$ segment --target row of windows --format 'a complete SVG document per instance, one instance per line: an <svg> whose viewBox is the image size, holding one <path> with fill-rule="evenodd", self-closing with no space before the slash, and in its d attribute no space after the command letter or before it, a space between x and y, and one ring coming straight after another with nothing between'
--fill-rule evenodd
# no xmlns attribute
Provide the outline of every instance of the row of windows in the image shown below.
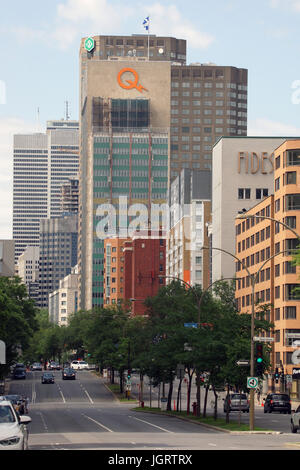
<svg viewBox="0 0 300 470"><path fill-rule="evenodd" d="M186 81L179 82L181 81L172 81L170 85L174 88L178 88L180 84L183 88L189 88L192 84L194 88L199 88L204 85L204 88L213 88L214 84L216 88L223 89L225 85L221 82L206 82L196 81L192 82ZM226 85L227 89L231 89L235 90L237 89L241 91L247 91L247 86L245 85L238 85L234 83L227 83ZM176 78L173 74L177 71L172 70L172 78ZM207 73L211 73L210 77L211 75L212 77L212 70L205 72ZM196 72L201 73L200 72L199 68L194 71Z"/></svg>
<svg viewBox="0 0 300 470"><path fill-rule="evenodd" d="M251 199L251 188L238 188L238 199ZM256 198L257 199L261 199L267 197L268 197L268 188L256 188L255 192Z"/></svg>

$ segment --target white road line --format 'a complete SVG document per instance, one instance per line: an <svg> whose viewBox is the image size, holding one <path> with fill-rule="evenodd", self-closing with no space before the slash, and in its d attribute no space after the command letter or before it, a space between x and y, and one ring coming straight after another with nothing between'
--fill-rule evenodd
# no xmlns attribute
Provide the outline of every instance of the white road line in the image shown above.
<svg viewBox="0 0 300 470"><path fill-rule="evenodd" d="M81 415L83 416L95 423L101 427L107 430L107 431L112 433L113 431L97 421L90 417L84 414Z"/></svg>
<svg viewBox="0 0 300 470"><path fill-rule="evenodd" d="M172 432L161 427L148 422L135 417L129 416L129 417L142 422L159 429L165 432L173 434L175 432Z"/></svg>
<svg viewBox="0 0 300 470"><path fill-rule="evenodd" d="M61 389L59 385L57 384L58 389L61 395L63 402L66 403L66 401Z"/></svg>
<svg viewBox="0 0 300 470"><path fill-rule="evenodd" d="M93 400L92 399L86 390L84 388L84 391L87 396L92 404L94 404Z"/></svg>

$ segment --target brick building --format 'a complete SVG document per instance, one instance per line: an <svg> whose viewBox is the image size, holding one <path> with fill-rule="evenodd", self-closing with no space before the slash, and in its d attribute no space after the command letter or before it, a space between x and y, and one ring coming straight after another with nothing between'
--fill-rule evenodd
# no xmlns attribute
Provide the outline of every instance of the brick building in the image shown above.
<svg viewBox="0 0 300 470"><path fill-rule="evenodd" d="M165 279L158 276L165 276L165 265L166 243L164 239L160 238L140 238L136 237L132 239L124 239L116 238L106 239L104 243L105 250L104 255L104 294L105 306L111 305L127 301L131 303L131 309L132 315L144 315L146 310L144 302L147 297L154 296L158 293L160 287L165 284Z"/></svg>

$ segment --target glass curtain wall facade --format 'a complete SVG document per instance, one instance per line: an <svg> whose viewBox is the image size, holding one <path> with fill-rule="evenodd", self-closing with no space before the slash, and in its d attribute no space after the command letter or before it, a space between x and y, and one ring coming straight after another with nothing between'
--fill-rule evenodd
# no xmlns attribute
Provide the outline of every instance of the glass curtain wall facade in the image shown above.
<svg viewBox="0 0 300 470"><path fill-rule="evenodd" d="M143 204L150 219L151 213L151 203L161 204L167 200L168 180L168 134L161 134L130 132L123 131L109 134L104 132L94 136L93 190L94 198L93 237L93 306L103 305L103 274L104 252L104 238L100 237L96 226L103 221L103 215L97 215L97 210L100 205L109 203L113 205L116 212L115 225L107 228L109 231L113 230L112 235L119 235L120 229L127 230L131 220L127 212L133 204ZM120 206L120 196L125 207Z"/></svg>

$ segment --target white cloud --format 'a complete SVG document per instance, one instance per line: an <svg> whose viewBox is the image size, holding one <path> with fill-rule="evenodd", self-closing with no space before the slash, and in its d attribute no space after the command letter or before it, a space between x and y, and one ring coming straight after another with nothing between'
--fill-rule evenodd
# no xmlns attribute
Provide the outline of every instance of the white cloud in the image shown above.
<svg viewBox="0 0 300 470"><path fill-rule="evenodd" d="M270 2L269 3L272 8L277 8L282 7L286 10L287 9L292 9L293 11L300 12L300 0L270 0Z"/></svg>
<svg viewBox="0 0 300 470"><path fill-rule="evenodd" d="M113 3L108 0L68 0L64 3L60 3L57 8L56 26L53 36L57 40L60 47L67 48L79 37L102 34L124 34L124 29L130 25L135 24L137 29L131 32L141 34L146 32L142 25L143 20L146 16L150 16L150 34L172 36L179 38L186 39L191 47L206 48L215 40L213 36L200 30L200 26L194 24L184 18L184 12L178 10L177 6L171 4L167 5L157 2L148 6L144 4L140 3L133 6L130 3L118 2Z"/></svg>
<svg viewBox="0 0 300 470"><path fill-rule="evenodd" d="M1 216L0 221L0 239L12 238L12 215L13 193L13 135L17 134L39 132L43 132L43 129L31 122L27 122L19 118L13 117L0 118L0 212Z"/></svg>
<svg viewBox="0 0 300 470"><path fill-rule="evenodd" d="M300 128L287 124L275 121L270 120L266 118L258 118L253 121L249 122L248 129L248 136L270 136L291 137L295 137L300 136Z"/></svg>
<svg viewBox="0 0 300 470"><path fill-rule="evenodd" d="M171 36L187 40L190 47L205 49L215 40L214 36L201 30L201 26L197 19L190 21L184 18L184 7L180 11L175 4L164 5L164 2L157 2L149 5L142 3L138 0L130 3L119 0L114 1L110 0L61 0L56 9L56 15L54 23L43 25L38 29L30 28L26 26L1 27L1 33L12 33L18 42L31 42L42 41L49 46L56 47L65 51L74 45L78 46L81 37L99 35L147 34L142 24L145 17L150 16L150 33L160 36Z"/></svg>

